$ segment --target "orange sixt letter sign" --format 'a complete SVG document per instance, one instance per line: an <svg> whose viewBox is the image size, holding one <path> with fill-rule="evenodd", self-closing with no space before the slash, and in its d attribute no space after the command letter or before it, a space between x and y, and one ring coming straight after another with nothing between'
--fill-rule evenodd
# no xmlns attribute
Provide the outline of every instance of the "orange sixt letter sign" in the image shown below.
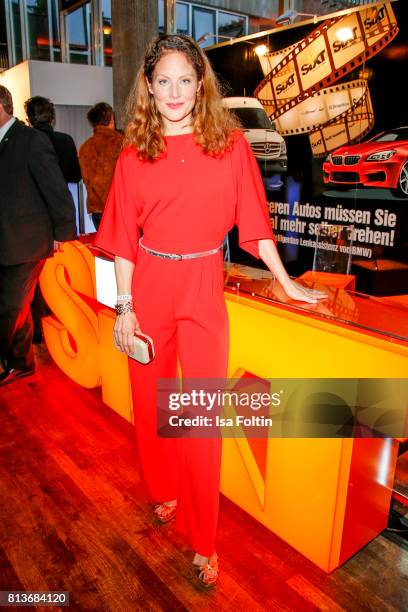
<svg viewBox="0 0 408 612"><path fill-rule="evenodd" d="M131 405L127 358L113 347L112 332L115 317L113 311L100 305L95 298L95 272L94 257L87 247L78 242L64 243L64 251L56 253L52 259L47 260L40 278L40 284L45 299L54 314L43 319L44 338L50 355L63 372L83 387L92 388L102 385L102 398L105 403L128 420L132 421Z"/></svg>

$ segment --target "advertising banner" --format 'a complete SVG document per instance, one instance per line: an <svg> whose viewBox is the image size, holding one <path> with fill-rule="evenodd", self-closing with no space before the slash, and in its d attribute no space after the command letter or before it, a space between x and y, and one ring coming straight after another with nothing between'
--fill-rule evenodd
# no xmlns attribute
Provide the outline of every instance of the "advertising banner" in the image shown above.
<svg viewBox="0 0 408 612"><path fill-rule="evenodd" d="M309 22L274 30L230 44L217 45L207 52L228 98L228 105L240 117L247 138L259 163L269 204L271 221L285 265L294 276L309 270L355 274L359 291L375 295L396 295L408 293L408 121L402 83L408 61L408 5L399 1L378 3L325 16L317 24ZM247 107L245 115L240 107L259 105L257 123L251 126ZM267 117L270 129L259 130L259 115L262 111ZM237 250L232 234L232 256L238 261L248 259ZM279 138L285 141L279 150L270 143Z"/></svg>

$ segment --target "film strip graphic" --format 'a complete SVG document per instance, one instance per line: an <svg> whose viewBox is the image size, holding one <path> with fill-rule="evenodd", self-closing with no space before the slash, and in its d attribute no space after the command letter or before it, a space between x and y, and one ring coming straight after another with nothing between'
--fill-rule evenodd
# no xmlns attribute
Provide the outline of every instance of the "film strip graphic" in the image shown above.
<svg viewBox="0 0 408 612"><path fill-rule="evenodd" d="M273 69L293 50L297 47L297 43L290 46L281 50L267 53L263 55L259 56L260 63L265 77L270 74Z"/></svg>
<svg viewBox="0 0 408 612"><path fill-rule="evenodd" d="M367 81L364 80L365 86L363 95L359 98L355 97L361 92L361 81L353 81L349 83L325 90L322 92L328 92L328 96L335 98L337 107L339 98L346 92L346 95L352 97L353 101L349 109L327 123L316 126L309 132L309 137L313 154L316 157L324 157L330 152L346 144L352 144L360 140L370 132L374 125L375 118L372 105L370 93Z"/></svg>
<svg viewBox="0 0 408 612"><path fill-rule="evenodd" d="M261 102L272 119L277 118L298 104L307 97L334 83L375 55L391 42L398 32L396 19L391 6L387 3L374 8L367 9L341 17L334 18L324 22L306 38L290 48L290 50L257 87L254 94ZM349 33L352 37L342 42L339 38L340 32ZM279 57L279 53L271 55Z"/></svg>
<svg viewBox="0 0 408 612"><path fill-rule="evenodd" d="M398 32L397 22L390 3L385 3L344 16L328 19L304 39L292 46L260 58L265 77L253 94L260 100L271 119L275 121L279 132L283 135L309 133L315 156L324 155L338 145L339 139L331 136L342 127L344 137L355 130L357 115L361 123L361 132L353 140L369 132L368 124L372 127L374 118L366 82L364 86L365 92L350 98L350 90L360 87L355 80L351 87L345 86L332 87L334 83L362 65L391 42ZM344 106L348 95L350 99L348 105ZM346 140L340 144L346 144L350 140ZM322 141L318 147L319 136ZM326 133L329 138L326 142Z"/></svg>

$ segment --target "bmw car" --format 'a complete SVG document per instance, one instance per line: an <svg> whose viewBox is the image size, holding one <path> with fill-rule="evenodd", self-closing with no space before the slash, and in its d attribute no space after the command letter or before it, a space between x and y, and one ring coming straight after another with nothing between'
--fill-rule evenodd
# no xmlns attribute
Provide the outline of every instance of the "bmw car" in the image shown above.
<svg viewBox="0 0 408 612"><path fill-rule="evenodd" d="M324 182L333 187L368 187L389 189L399 197L408 198L408 127L400 127L393 130L383 132L366 142L355 145L342 147L329 154L323 165Z"/></svg>

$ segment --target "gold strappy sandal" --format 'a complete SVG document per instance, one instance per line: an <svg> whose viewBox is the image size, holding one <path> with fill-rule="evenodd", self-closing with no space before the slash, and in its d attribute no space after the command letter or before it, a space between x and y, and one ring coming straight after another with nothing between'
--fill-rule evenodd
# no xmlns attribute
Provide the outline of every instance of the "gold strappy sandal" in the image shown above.
<svg viewBox="0 0 408 612"><path fill-rule="evenodd" d="M177 508L177 504L172 504L163 503L157 504L154 508L154 512L157 519L162 523L167 523L174 519L176 515Z"/></svg>
<svg viewBox="0 0 408 612"><path fill-rule="evenodd" d="M218 561L218 557L201 566L198 566L195 571L195 575L197 580L200 587L207 589L215 587L218 579L219 572Z"/></svg>

